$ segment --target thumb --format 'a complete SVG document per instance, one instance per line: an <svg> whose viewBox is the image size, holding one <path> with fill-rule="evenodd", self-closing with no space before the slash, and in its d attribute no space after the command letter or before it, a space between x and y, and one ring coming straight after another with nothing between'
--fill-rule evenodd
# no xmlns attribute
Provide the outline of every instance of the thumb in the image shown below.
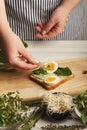
<svg viewBox="0 0 87 130"><path fill-rule="evenodd" d="M42 36L43 35L44 35L48 33L54 26L55 25L54 20L50 19L47 24L43 26Z"/></svg>

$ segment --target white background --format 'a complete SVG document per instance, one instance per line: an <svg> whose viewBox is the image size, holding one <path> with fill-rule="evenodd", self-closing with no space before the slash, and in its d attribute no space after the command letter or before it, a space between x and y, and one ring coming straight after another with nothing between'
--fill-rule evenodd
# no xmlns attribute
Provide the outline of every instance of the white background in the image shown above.
<svg viewBox="0 0 87 130"><path fill-rule="evenodd" d="M87 57L87 41L31 41L33 42L29 41L28 42L28 51L38 60L43 62L44 61L60 60L66 59L77 58Z"/></svg>

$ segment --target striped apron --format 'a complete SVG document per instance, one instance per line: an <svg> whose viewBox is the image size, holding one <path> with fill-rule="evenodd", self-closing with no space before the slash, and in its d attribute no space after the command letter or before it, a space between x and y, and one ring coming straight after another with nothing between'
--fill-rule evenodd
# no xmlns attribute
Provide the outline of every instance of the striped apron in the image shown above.
<svg viewBox="0 0 87 130"><path fill-rule="evenodd" d="M39 21L43 21L47 22L49 20L50 16L55 9L59 6L62 1L63 0L5 0L6 9L8 20L13 31L23 39L26 40L40 40L36 38L35 37L36 32L35 27ZM56 37L48 39L49 40L83 40L84 38L84 9L83 2L77 6L71 13L68 20L65 30L62 34L56 36Z"/></svg>

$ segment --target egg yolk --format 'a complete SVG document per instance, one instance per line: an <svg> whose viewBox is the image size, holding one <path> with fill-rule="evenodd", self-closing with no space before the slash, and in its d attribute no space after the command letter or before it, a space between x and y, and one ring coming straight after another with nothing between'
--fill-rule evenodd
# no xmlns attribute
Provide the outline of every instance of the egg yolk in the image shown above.
<svg viewBox="0 0 87 130"><path fill-rule="evenodd" d="M51 82L55 81L56 78L54 77L48 77L46 80L46 82Z"/></svg>
<svg viewBox="0 0 87 130"><path fill-rule="evenodd" d="M53 63L49 63L47 64L48 70L54 70L55 69L55 65Z"/></svg>

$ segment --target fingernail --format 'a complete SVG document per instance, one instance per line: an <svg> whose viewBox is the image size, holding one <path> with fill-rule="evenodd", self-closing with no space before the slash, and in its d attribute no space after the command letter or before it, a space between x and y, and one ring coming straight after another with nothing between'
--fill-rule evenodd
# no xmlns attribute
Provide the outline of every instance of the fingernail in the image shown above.
<svg viewBox="0 0 87 130"><path fill-rule="evenodd" d="M35 59L33 60L37 63L39 63L39 61Z"/></svg>
<svg viewBox="0 0 87 130"><path fill-rule="evenodd" d="M46 33L45 29L43 32L42 30L42 35L45 35Z"/></svg>

